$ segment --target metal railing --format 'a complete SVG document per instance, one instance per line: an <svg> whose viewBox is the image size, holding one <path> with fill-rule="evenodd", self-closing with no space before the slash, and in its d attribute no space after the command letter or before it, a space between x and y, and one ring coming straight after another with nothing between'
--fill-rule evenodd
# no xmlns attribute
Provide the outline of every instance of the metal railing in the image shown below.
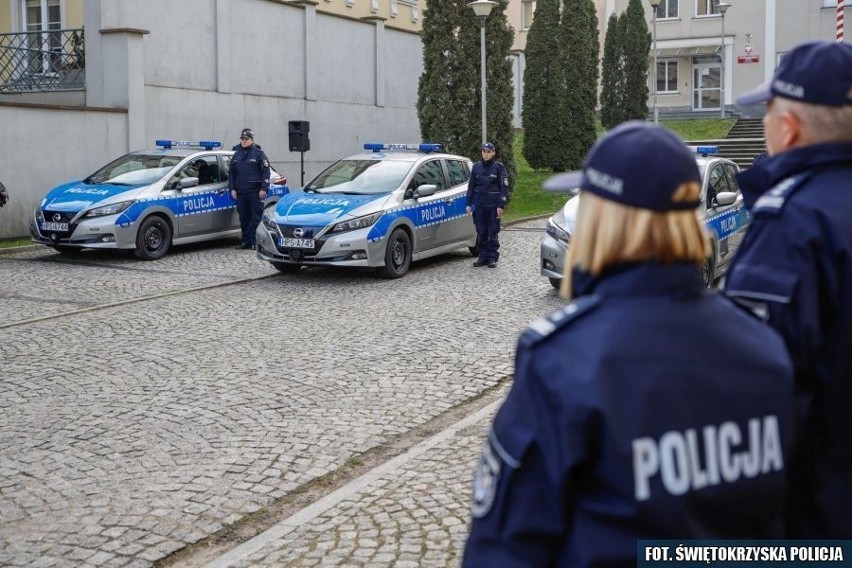
<svg viewBox="0 0 852 568"><path fill-rule="evenodd" d="M60 29L34 32L6 33L0 34L0 93L41 92L74 89L81 89L85 87L85 40L83 28L79 29Z"/></svg>

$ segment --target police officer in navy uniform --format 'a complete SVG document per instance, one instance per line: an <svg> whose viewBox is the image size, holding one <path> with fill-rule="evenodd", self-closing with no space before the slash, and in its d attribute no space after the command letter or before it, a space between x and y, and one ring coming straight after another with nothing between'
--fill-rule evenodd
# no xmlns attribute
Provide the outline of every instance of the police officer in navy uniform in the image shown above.
<svg viewBox="0 0 852 568"><path fill-rule="evenodd" d="M487 266L495 269L499 256L499 246L498 236L500 229L500 220L508 201L509 181L507 170L501 162L495 160L496 150L494 144L485 142L481 147L482 161L473 166L466 196L466 214L472 215L477 234L477 244L479 251L478 259L472 263L474 267Z"/></svg>
<svg viewBox="0 0 852 568"><path fill-rule="evenodd" d="M254 142L254 133L250 128L244 128L241 133L239 144L232 148L235 152L230 163L228 181L231 195L236 201L242 232L242 243L236 246L237 249L255 249L256 231L261 219L262 211L262 202L265 198L270 185L270 165L267 157L259 145Z"/></svg>
<svg viewBox="0 0 852 568"><path fill-rule="evenodd" d="M638 539L706 539L767 538L780 536L786 465L791 445L794 414L792 367L779 335L716 291L704 289L700 269L708 253L707 234L697 216L701 179L694 156L673 132L636 121L622 124L601 138L588 154L583 171L551 177L544 188L564 191L581 186L583 193L565 277L574 300L564 308L532 324L520 337L516 355L514 384L493 423L474 476L473 521L464 554L464 566L636 566Z"/></svg>
<svg viewBox="0 0 852 568"><path fill-rule="evenodd" d="M852 539L852 322L852 45L847 43L811 42L799 45L783 57L771 82L738 98L737 103L744 106L767 101L764 127L769 157L737 176L753 221L727 275L724 288L726 294L767 321L783 337L794 364L796 382L804 412L801 439L791 466L792 483L787 516L789 537Z"/></svg>

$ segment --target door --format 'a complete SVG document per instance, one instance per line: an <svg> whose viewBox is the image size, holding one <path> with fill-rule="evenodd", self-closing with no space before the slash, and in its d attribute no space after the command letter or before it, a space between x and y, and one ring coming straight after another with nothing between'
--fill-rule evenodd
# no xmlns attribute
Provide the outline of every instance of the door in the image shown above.
<svg viewBox="0 0 852 568"><path fill-rule="evenodd" d="M721 97L721 67L720 63L696 63L693 67L693 110L719 110Z"/></svg>
<svg viewBox="0 0 852 568"><path fill-rule="evenodd" d="M241 226L236 205L236 201L232 198L228 189L228 181L229 169L232 155L219 155L219 176L225 190L226 200L228 211L228 218L229 228L235 230L240 230Z"/></svg>
<svg viewBox="0 0 852 568"><path fill-rule="evenodd" d="M62 29L60 0L22 0L23 29L27 32L34 32L27 36L27 61L29 73L55 73L59 68L62 56L61 34L57 30Z"/></svg>
<svg viewBox="0 0 852 568"><path fill-rule="evenodd" d="M445 193L445 201L447 205L448 220L439 226L437 238L440 245L444 245L452 243L464 243L469 239L474 238L476 233L472 218L466 215L466 196L470 174L470 168L468 163L462 160L448 159L444 161L449 182L449 188Z"/></svg>
<svg viewBox="0 0 852 568"><path fill-rule="evenodd" d="M175 215L177 222L176 236L182 238L225 231L228 226L229 218L226 201L231 198L221 191L222 185L218 181L214 183L211 175L215 174L218 180L218 161L216 155L210 154L195 157L181 167L166 185L175 191L176 201ZM181 184L192 183L197 184L182 188Z"/></svg>
<svg viewBox="0 0 852 568"><path fill-rule="evenodd" d="M446 192L447 186L442 165L440 159L433 159L420 165L414 175L409 185L409 192L422 185L435 185L437 189L433 195L416 199L417 205L414 210L415 240L413 247L414 253L418 253L434 248L438 245L437 237L439 224L448 218L447 197Z"/></svg>

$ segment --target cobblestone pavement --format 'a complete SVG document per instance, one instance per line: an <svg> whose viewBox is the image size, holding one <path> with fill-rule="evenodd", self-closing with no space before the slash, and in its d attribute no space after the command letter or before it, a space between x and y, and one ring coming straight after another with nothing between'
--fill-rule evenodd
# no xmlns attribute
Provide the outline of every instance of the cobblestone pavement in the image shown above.
<svg viewBox="0 0 852 568"><path fill-rule="evenodd" d="M100 253L63 257L46 248L0 255L0 325L3 329L0 365L0 566L146 566L210 535L375 448L496 386L510 376L516 336L528 322L562 303L537 269L541 219L506 229L501 235L504 256L496 270L471 267L471 258L461 252L415 264L406 278L386 281L367 271L312 269L290 276L280 275L246 251L233 251L229 242L176 250L157 262L139 262L123 255ZM445 507L461 522L468 505L421 496L404 501L413 519L426 512L425 527ZM475 450L465 466L468 478Z"/></svg>

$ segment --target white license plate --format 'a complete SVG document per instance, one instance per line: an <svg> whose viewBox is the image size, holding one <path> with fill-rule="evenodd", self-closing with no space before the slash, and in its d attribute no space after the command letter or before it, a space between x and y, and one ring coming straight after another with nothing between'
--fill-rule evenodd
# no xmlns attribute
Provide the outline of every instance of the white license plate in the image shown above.
<svg viewBox="0 0 852 568"><path fill-rule="evenodd" d="M68 231L69 227L68 223L48 222L43 222L41 225L41 230L46 231L57 231L61 232Z"/></svg>
<svg viewBox="0 0 852 568"><path fill-rule="evenodd" d="M289 238L285 237L281 238L279 243L281 247L288 248L298 248L313 249L315 245L314 239L307 239Z"/></svg>

